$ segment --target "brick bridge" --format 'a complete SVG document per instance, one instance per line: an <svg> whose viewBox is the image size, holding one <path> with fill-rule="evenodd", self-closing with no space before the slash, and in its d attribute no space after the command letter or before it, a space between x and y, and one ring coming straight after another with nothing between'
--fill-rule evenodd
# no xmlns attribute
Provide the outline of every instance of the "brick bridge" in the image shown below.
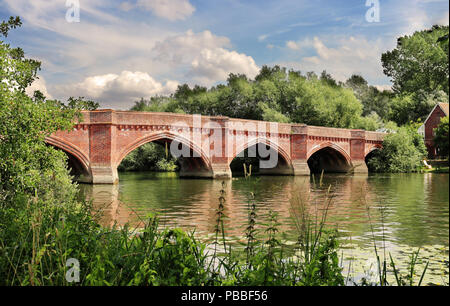
<svg viewBox="0 0 450 306"><path fill-rule="evenodd" d="M66 152L69 157L69 165L76 174L77 181L98 184L113 184L118 182L117 167L127 154L146 143L153 142L170 145L171 151L182 152L180 177L231 178L230 164L236 156L240 155L247 149L258 147L258 150L265 149L276 153L277 161L276 166L262 169L260 174L287 175L310 175L311 171L368 173L365 158L374 150L380 148L385 134L367 131L309 126L300 124L283 124L209 116L105 110L82 111L83 119L75 125L71 132L59 131L46 138L47 143Z"/></svg>

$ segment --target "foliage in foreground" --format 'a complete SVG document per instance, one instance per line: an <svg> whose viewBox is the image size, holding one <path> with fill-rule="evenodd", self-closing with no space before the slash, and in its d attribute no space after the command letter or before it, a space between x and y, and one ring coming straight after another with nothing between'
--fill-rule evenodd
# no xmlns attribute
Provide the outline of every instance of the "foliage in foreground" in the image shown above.
<svg viewBox="0 0 450 306"><path fill-rule="evenodd" d="M268 234L268 238L260 241L254 240L251 244L252 254L246 261L243 250L233 251L218 234L215 242L208 246L196 240L194 234L188 234L179 229L158 230L158 218L152 217L143 230L136 232L127 227L107 229L98 226L88 207L74 203L66 203L62 206L48 203L37 199L20 212L14 211L15 218L10 221L0 237L0 284L5 285L69 285L65 278L67 270L66 263L69 258L74 258L80 261L80 275L78 285L343 285L343 277L340 272L336 252L337 244L335 235L321 232L307 248L303 247L302 257L296 260L284 255L282 245L278 239L276 215L272 216L265 230ZM218 209L218 233L223 234L222 215ZM2 222L12 215L2 212L0 216ZM224 246L219 253L222 242Z"/></svg>

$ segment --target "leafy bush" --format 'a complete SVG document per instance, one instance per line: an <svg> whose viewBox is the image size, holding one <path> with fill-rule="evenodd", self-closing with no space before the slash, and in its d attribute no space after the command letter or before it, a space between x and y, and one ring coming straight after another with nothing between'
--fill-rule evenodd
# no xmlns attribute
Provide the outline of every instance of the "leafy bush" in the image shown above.
<svg viewBox="0 0 450 306"><path fill-rule="evenodd" d="M421 162L426 155L426 148L422 137L417 132L415 124L410 126L402 127L396 133L388 134L383 141L383 149L373 153L373 157L367 162L370 169L376 172L386 172L390 173L403 172L413 172L421 168Z"/></svg>

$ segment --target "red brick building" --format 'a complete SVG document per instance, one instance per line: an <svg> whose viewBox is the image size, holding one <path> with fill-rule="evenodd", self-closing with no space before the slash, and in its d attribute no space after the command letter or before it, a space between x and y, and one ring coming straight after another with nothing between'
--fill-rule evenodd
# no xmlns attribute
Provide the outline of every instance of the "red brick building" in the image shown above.
<svg viewBox="0 0 450 306"><path fill-rule="evenodd" d="M436 148L434 144L434 130L439 124L442 117L449 116L449 103L438 103L431 112L425 121L423 126L421 128L422 133L424 136L425 142L428 152L429 158L436 158Z"/></svg>

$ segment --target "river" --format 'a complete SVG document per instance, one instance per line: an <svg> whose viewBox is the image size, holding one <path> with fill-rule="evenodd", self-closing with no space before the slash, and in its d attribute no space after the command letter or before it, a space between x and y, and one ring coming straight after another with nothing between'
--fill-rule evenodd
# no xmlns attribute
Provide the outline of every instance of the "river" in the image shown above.
<svg viewBox="0 0 450 306"><path fill-rule="evenodd" d="M281 231L287 234L283 238L286 243L294 243L297 233L293 216L299 205L304 205L312 216L319 216L327 209L327 223L330 227L337 228L340 234L342 266L358 280L358 275L371 273L375 268L374 241L378 247L382 257L391 253L403 273L412 252L420 248L419 256L422 260L418 266L417 273L424 267L426 261L431 261L423 284L449 284L449 174L381 174L359 175L325 175L321 181L319 177L283 177L235 178L224 183L218 180L181 179L174 173L120 173L120 185L80 185L82 196L93 201L94 207L103 211L102 224L108 226L115 223L121 226L128 222L135 227L145 221L149 213L158 213L162 227L180 227L187 230L195 229L197 235L208 241L213 235L216 222L216 214L222 188L225 192L225 226L228 236L234 241L242 241L248 215L248 203L254 201L257 211L257 222L263 224L269 211L277 212ZM264 226L259 225L260 233Z"/></svg>

